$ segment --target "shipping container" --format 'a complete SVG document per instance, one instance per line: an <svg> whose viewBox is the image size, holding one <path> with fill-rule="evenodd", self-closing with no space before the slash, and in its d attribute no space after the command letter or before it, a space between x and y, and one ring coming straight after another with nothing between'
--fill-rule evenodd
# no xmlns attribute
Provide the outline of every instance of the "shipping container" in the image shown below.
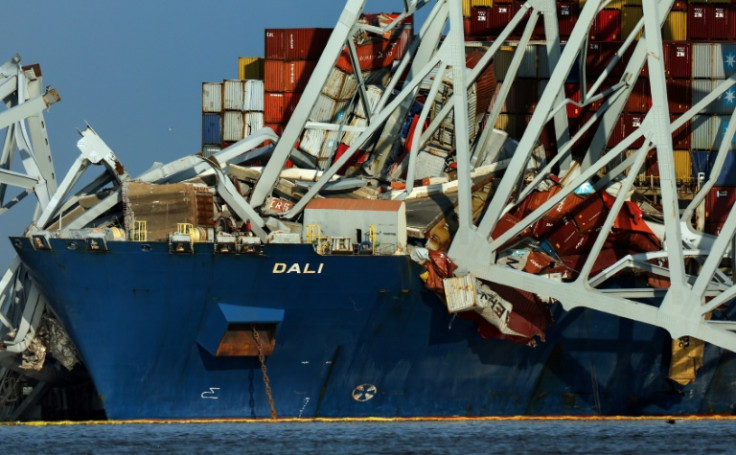
<svg viewBox="0 0 736 455"><path fill-rule="evenodd" d="M218 113L222 111L222 82L204 82L202 85L202 111L205 113Z"/></svg>
<svg viewBox="0 0 736 455"><path fill-rule="evenodd" d="M690 43L684 42L664 42L665 72L666 76L670 78L679 78L690 79L692 72L692 47Z"/></svg>
<svg viewBox="0 0 736 455"><path fill-rule="evenodd" d="M202 143L210 145L220 145L222 142L222 116L218 113L204 113L202 117Z"/></svg>
<svg viewBox="0 0 736 455"><path fill-rule="evenodd" d="M322 91L323 94L337 100L351 99L357 90L357 78L355 74L349 74L337 68L333 68L328 78Z"/></svg>
<svg viewBox="0 0 736 455"><path fill-rule="evenodd" d="M629 36L637 26L638 22L643 16L643 11L641 5L626 5L622 8L621 19L621 35L623 39ZM636 37L637 40L642 36L643 27L642 27Z"/></svg>
<svg viewBox="0 0 736 455"><path fill-rule="evenodd" d="M366 96L370 111L373 112L378 104L378 103L383 95L384 91L382 88L374 85L369 85L366 90ZM359 117L367 118L367 116L361 99L356 104L354 111L355 115Z"/></svg>
<svg viewBox="0 0 736 455"><path fill-rule="evenodd" d="M715 118L713 122L714 132L714 142L713 149L717 151L725 139L726 134L730 118L730 115L720 115ZM736 148L736 135L731 137L729 150L732 150Z"/></svg>
<svg viewBox="0 0 736 455"><path fill-rule="evenodd" d="M727 218L731 210L736 204L736 189L733 185L717 184L707 193L705 200L705 216L706 222L717 223L723 223ZM736 154L729 154L736 157Z"/></svg>
<svg viewBox="0 0 736 455"><path fill-rule="evenodd" d="M692 78L710 78L714 77L713 47L711 43L692 43L691 47L692 51Z"/></svg>
<svg viewBox="0 0 736 455"><path fill-rule="evenodd" d="M709 15L708 20L708 28L710 32L709 39L714 40L727 40L731 39L731 28L730 24L731 16L732 15L730 9L723 5L708 5L706 9Z"/></svg>
<svg viewBox="0 0 736 455"><path fill-rule="evenodd" d="M666 84L669 109L670 113L679 114L685 113L690 108L692 99L692 83L690 79L669 79Z"/></svg>
<svg viewBox="0 0 736 455"><path fill-rule="evenodd" d="M491 9L489 20L489 29L488 33L492 36L497 36L513 18L516 13L519 9L520 5L515 3L501 4L497 0Z"/></svg>
<svg viewBox="0 0 736 455"><path fill-rule="evenodd" d="M247 137L251 135L264 127L263 114L262 112L244 112L243 115L244 137Z"/></svg>
<svg viewBox="0 0 736 455"><path fill-rule="evenodd" d="M713 129L715 121L711 115L695 115L691 121L691 146L693 149L704 150L712 150L715 142L715 134Z"/></svg>
<svg viewBox="0 0 736 455"><path fill-rule="evenodd" d="M651 97L649 83L648 79L639 77L636 82L625 107L625 111L631 113L644 113L648 111L651 106Z"/></svg>
<svg viewBox="0 0 736 455"><path fill-rule="evenodd" d="M678 183L689 183L691 180L692 165L690 151L688 150L677 150L673 150L673 159L674 163L675 177L678 181Z"/></svg>
<svg viewBox="0 0 736 455"><path fill-rule="evenodd" d="M707 40L710 35L708 28L708 22L707 5L701 4L691 4L688 5L688 15L687 22L688 38L691 40Z"/></svg>
<svg viewBox="0 0 736 455"><path fill-rule="evenodd" d="M714 112L720 114L729 114L733 112L736 107L736 87L731 86L719 96L718 100L714 103L715 107ZM712 90L714 90L720 85L726 81L722 79L714 79L712 82Z"/></svg>
<svg viewBox="0 0 736 455"><path fill-rule="evenodd" d="M268 92L303 92L316 65L315 61L295 60L290 61L276 60L266 60L264 71L264 90Z"/></svg>
<svg viewBox="0 0 736 455"><path fill-rule="evenodd" d="M492 9L489 7L477 7L471 9L470 24L470 33L474 36L485 36L490 34L491 21L491 13Z"/></svg>
<svg viewBox="0 0 736 455"><path fill-rule="evenodd" d="M594 22L590 30L590 39L593 41L604 41L609 42L621 40L621 10L619 9L606 8L600 11L596 17Z"/></svg>
<svg viewBox="0 0 736 455"><path fill-rule="evenodd" d="M257 111L262 112L264 109L264 85L262 80L252 80L244 80L244 92L243 111Z"/></svg>
<svg viewBox="0 0 736 455"><path fill-rule="evenodd" d="M727 78L736 72L736 44L732 43L712 43L712 55L713 69L711 78L723 79ZM736 17L736 8L733 13Z"/></svg>
<svg viewBox="0 0 736 455"><path fill-rule="evenodd" d="M244 132L243 113L239 111L225 111L223 114L223 141L228 142L240 141L244 136Z"/></svg>
<svg viewBox="0 0 736 455"><path fill-rule="evenodd" d="M692 79L692 106L696 105L699 102L704 99L707 95L711 93L713 85L712 81L709 79ZM716 112L716 100L705 107L701 112L707 114Z"/></svg>
<svg viewBox="0 0 736 455"><path fill-rule="evenodd" d="M537 93L538 87L538 81L534 79L517 78L514 82L504 104L502 111L506 113L515 113L524 114L533 112L536 106L538 99ZM496 90L500 90L500 83Z"/></svg>
<svg viewBox="0 0 736 455"><path fill-rule="evenodd" d="M710 150L692 150L691 153L692 175L694 181L701 184L705 182L709 176L710 160Z"/></svg>
<svg viewBox="0 0 736 455"><path fill-rule="evenodd" d="M264 76L263 73L265 59L261 57L239 57L238 62L238 79L253 79L262 80Z"/></svg>
<svg viewBox="0 0 736 455"><path fill-rule="evenodd" d="M231 79L223 81L223 110L233 110L242 111L243 109L244 96L243 87L243 81L239 79Z"/></svg>
<svg viewBox="0 0 736 455"><path fill-rule="evenodd" d="M639 129L644 120L645 114L626 113L622 115L623 119L623 125L624 135L626 136L633 133ZM642 137L631 145L632 148L637 149L641 147L644 142L644 138Z"/></svg>
<svg viewBox="0 0 736 455"><path fill-rule="evenodd" d="M206 158L210 157L221 151L221 147L219 145L209 144L203 144L202 146L201 153L202 151L202 156Z"/></svg>
<svg viewBox="0 0 736 455"><path fill-rule="evenodd" d="M358 61L360 71L366 71L389 67L393 63L396 58L395 48L397 44L397 40L376 39L370 42L356 46L356 57ZM338 58L336 65L338 68L348 73L353 73L354 69L350 57L349 52L346 47L342 52Z"/></svg>
<svg viewBox="0 0 736 455"><path fill-rule="evenodd" d="M309 120L316 122L324 122L328 123L333 122L341 122L348 113L346 112L349 104L350 104L350 100L342 100L338 101L323 94L320 94L309 116Z"/></svg>
<svg viewBox="0 0 736 455"><path fill-rule="evenodd" d="M284 29L265 29L265 58L275 60L318 60L326 45L332 31L332 29L324 28L288 28Z"/></svg>
<svg viewBox="0 0 736 455"><path fill-rule="evenodd" d="M462 10L464 18L469 18L471 14L472 0L462 0Z"/></svg>
<svg viewBox="0 0 736 455"><path fill-rule="evenodd" d="M668 15L662 28L662 39L669 41L687 41L687 21L688 17L687 8L687 3L681 2L684 6L685 10L674 10L675 6L673 6L673 10ZM679 2L675 2L676 5Z"/></svg>
<svg viewBox="0 0 736 455"><path fill-rule="evenodd" d="M565 39L569 37L576 22L579 12L578 4L573 0L567 1L557 1L557 11L558 23L560 38Z"/></svg>
<svg viewBox="0 0 736 455"><path fill-rule="evenodd" d="M690 120L682 126L673 132L672 137L673 149L691 149L691 133ZM677 119L678 115L670 114L670 123L673 123Z"/></svg>
<svg viewBox="0 0 736 455"><path fill-rule="evenodd" d="M276 93L266 92L264 95L264 123L274 123L283 124L287 123L297 104L301 95L300 93L290 92L292 93Z"/></svg>

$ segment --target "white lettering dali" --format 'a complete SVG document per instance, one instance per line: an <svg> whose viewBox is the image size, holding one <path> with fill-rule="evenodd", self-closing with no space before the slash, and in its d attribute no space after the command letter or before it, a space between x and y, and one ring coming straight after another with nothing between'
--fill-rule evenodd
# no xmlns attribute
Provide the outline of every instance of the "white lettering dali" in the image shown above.
<svg viewBox="0 0 736 455"><path fill-rule="evenodd" d="M320 263L316 266L312 264L308 263L301 264L299 263L288 264L286 263L275 263L272 270L273 274L291 273L302 274L321 274L323 269L323 263Z"/></svg>

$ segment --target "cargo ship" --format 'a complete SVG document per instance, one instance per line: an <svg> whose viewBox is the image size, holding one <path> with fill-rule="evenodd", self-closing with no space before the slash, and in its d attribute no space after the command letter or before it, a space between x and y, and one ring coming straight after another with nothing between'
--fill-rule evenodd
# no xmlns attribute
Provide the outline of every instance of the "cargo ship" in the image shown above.
<svg viewBox="0 0 736 455"><path fill-rule="evenodd" d="M265 29L265 56L239 59L239 77L202 85L202 147L199 153L130 177L116 155L91 127L81 132L80 157L61 183L36 190L41 208L26 232L10 239L18 258L3 279L4 372L7 377L27 372L18 410L39 403L52 408L40 385L63 391L70 372L81 371L95 387L86 398L109 419L388 417L527 415L655 415L732 414L736 402L731 259L736 220L728 200L731 179L734 71L729 71L731 30L714 25L705 35L686 10L721 8L667 1L658 4L546 2L399 2L400 12L367 14L361 0L349 0L335 29ZM27 78L30 88L16 104L43 109L57 101L52 91L42 92L39 72L16 61L5 65ZM81 174L93 164L104 174L78 189ZM689 35L675 37L685 16ZM28 127L37 132L40 124L29 115ZM47 168L33 171L52 182Z"/></svg>

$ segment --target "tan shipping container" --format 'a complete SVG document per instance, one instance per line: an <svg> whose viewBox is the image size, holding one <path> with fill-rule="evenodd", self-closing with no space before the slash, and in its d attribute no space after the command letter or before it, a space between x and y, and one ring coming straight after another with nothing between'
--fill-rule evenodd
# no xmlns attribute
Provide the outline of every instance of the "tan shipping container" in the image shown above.
<svg viewBox="0 0 736 455"><path fill-rule="evenodd" d="M261 57L239 57L238 64L238 79L264 79L264 63L265 59Z"/></svg>
<svg viewBox="0 0 736 455"><path fill-rule="evenodd" d="M471 11L471 6L472 0L462 0L462 12L464 17L470 17Z"/></svg>
<svg viewBox="0 0 736 455"><path fill-rule="evenodd" d="M684 182L688 182L691 178L692 172L691 155L689 150L673 150L674 158L674 163L675 173L676 179Z"/></svg>
<svg viewBox="0 0 736 455"><path fill-rule="evenodd" d="M641 6L631 5L627 5L622 8L622 38L625 39L636 27L638 22L643 16L643 11ZM642 31L640 30L636 37L637 41L641 37Z"/></svg>
<svg viewBox="0 0 736 455"><path fill-rule="evenodd" d="M671 11L668 15L663 25L662 34L662 39L666 41L687 41L687 18L688 14L687 11Z"/></svg>

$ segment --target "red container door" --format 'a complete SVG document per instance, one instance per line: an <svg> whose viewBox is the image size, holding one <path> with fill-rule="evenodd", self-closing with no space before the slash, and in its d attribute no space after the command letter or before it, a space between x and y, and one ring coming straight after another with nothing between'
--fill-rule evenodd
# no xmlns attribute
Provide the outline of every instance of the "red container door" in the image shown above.
<svg viewBox="0 0 736 455"><path fill-rule="evenodd" d="M736 202L736 187L726 186L714 186L709 192L706 197L705 204L705 216L706 222L717 223L724 223L732 207Z"/></svg>
<svg viewBox="0 0 736 455"><path fill-rule="evenodd" d="M673 145L673 149L678 150L689 150L691 146L691 135L690 122L688 121L684 125L673 132L672 139ZM676 115L670 115L670 123L674 122L678 116Z"/></svg>
<svg viewBox="0 0 736 455"><path fill-rule="evenodd" d="M265 58L273 60L281 60L285 59L284 46L283 44L284 40L284 29L265 29Z"/></svg>
<svg viewBox="0 0 736 455"><path fill-rule="evenodd" d="M517 4L495 4L495 2L491 9L488 34L492 36L497 36L513 18L519 7Z"/></svg>
<svg viewBox="0 0 736 455"><path fill-rule="evenodd" d="M590 39L594 41L604 41L608 42L615 41L619 41L621 37L621 9L604 9L599 12L590 31Z"/></svg>
<svg viewBox="0 0 736 455"><path fill-rule="evenodd" d="M672 42L666 43L665 64L665 69L667 77L690 79L692 72L692 66L691 53L692 49L690 43L682 42Z"/></svg>
<svg viewBox="0 0 736 455"><path fill-rule="evenodd" d="M625 106L625 111L631 113L645 113L648 109L650 102L648 80L639 77Z"/></svg>
<svg viewBox="0 0 736 455"><path fill-rule="evenodd" d="M287 123L297 104L302 93L272 93L266 92L264 95L264 123L274 123L283 124Z"/></svg>
<svg viewBox="0 0 736 455"><path fill-rule="evenodd" d="M470 28L470 33L474 36L484 36L490 34L491 24L491 7L475 7L471 9Z"/></svg>
<svg viewBox="0 0 736 455"><path fill-rule="evenodd" d="M641 125L644 119L645 115L643 114L634 114L628 113L623 115L624 129L624 135L627 136L635 132ZM638 149L643 145L644 138L642 137L631 145L631 148Z"/></svg>
<svg viewBox="0 0 736 455"><path fill-rule="evenodd" d="M559 31L561 38L569 38L569 37L576 22L579 12L578 1L557 1L557 11ZM543 20L539 21L543 23Z"/></svg>
<svg viewBox="0 0 736 455"><path fill-rule="evenodd" d="M708 40L710 35L708 27L708 15L706 11L707 5L695 4L688 4L688 19L687 23L688 31L688 38L691 40Z"/></svg>
<svg viewBox="0 0 736 455"><path fill-rule="evenodd" d="M710 31L710 39L715 40L727 40L731 38L730 35L729 17L731 15L725 5L707 5L708 20L708 28Z"/></svg>
<svg viewBox="0 0 736 455"><path fill-rule="evenodd" d="M667 94L670 113L680 114L684 113L690 108L692 97L692 84L690 79L671 79L667 81Z"/></svg>

